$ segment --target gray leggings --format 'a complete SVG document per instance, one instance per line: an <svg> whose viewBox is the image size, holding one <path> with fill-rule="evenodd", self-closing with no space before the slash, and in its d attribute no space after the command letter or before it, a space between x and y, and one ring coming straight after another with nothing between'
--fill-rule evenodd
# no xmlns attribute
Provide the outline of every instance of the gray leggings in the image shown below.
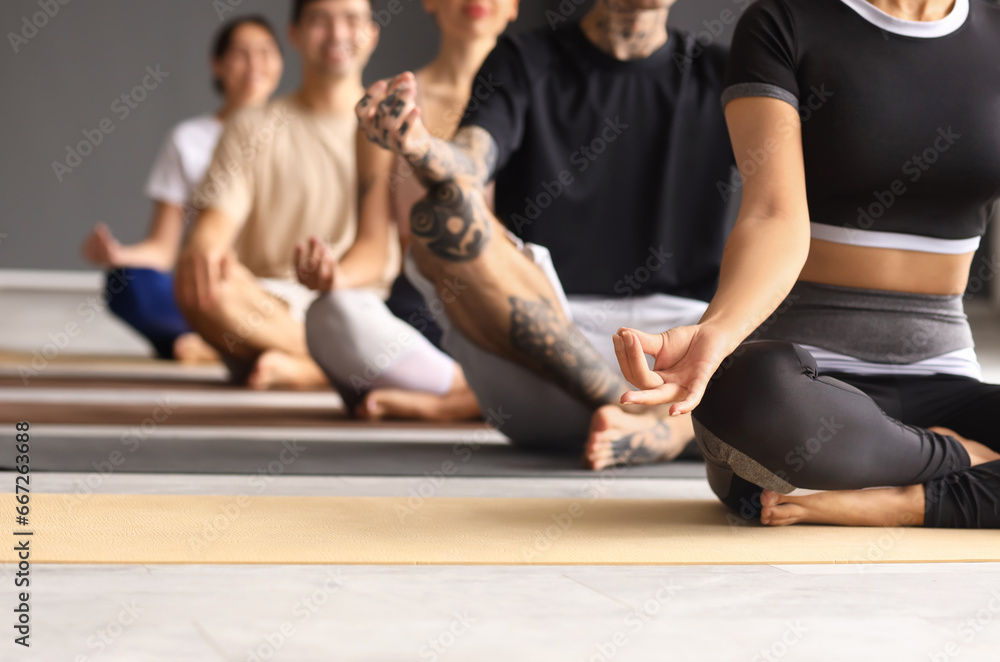
<svg viewBox="0 0 1000 662"><path fill-rule="evenodd" d="M971 468L968 454L956 439L927 430L925 426L944 426L998 450L1000 446L1000 387L957 375L891 376L820 375L809 352L788 341L762 341L742 345L718 370L693 416L699 444L708 464L710 485L722 501L745 518L759 514L761 487L786 494L795 489L840 490L924 484L926 497L925 527L1000 528L1000 461Z"/></svg>

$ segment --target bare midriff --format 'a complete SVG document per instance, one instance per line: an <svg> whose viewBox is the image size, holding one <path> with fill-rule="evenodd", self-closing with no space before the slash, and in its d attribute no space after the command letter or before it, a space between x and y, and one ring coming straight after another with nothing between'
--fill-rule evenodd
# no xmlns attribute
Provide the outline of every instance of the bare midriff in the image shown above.
<svg viewBox="0 0 1000 662"><path fill-rule="evenodd" d="M974 252L956 255L848 245L816 239L812 239L807 261L799 276L799 280L839 286L940 295L961 295L966 288Z"/></svg>

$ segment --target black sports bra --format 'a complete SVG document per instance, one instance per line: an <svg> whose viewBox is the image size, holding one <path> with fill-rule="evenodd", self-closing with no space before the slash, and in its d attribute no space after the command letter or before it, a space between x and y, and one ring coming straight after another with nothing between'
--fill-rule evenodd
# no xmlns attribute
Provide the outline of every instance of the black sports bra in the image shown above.
<svg viewBox="0 0 1000 662"><path fill-rule="evenodd" d="M845 243L944 253L965 253L976 249L1000 190L1000 3L993 0L957 0L951 13L942 20L930 22L902 21L883 12L864 0L759 0L747 10L736 28L722 103L746 96L766 96L785 100L800 110L809 209L814 238Z"/></svg>

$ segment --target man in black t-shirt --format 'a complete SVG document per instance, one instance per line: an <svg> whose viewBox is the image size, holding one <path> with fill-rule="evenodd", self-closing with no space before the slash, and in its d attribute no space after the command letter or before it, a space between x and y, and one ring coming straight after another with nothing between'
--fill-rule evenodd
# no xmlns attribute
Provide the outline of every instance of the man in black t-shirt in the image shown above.
<svg viewBox="0 0 1000 662"><path fill-rule="evenodd" d="M620 325L666 328L697 322L715 288L726 232L726 203L715 187L728 179L732 156L719 104L726 52L665 26L672 0L600 0L579 22L557 15L554 28L502 39L482 67L462 124L451 142L434 139L420 121L415 78L409 73L375 84L357 106L360 123L370 139L403 156L429 192L413 209L407 272L443 328L443 347L461 364L487 418L516 443L527 447L583 451L588 467L670 460L694 437L689 416L668 418L665 411L629 413L617 403L627 387L617 366L611 337ZM490 211L481 191L496 179L495 215Z"/></svg>

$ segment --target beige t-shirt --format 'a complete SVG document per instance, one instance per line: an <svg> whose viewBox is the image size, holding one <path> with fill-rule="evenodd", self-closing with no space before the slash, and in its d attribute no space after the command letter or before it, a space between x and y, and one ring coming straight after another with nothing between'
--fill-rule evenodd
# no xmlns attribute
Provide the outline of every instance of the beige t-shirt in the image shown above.
<svg viewBox="0 0 1000 662"><path fill-rule="evenodd" d="M356 159L357 121L354 115L334 116L312 112L292 97L275 99L262 108L242 110L227 122L207 174L199 189L195 203L200 208L212 207L223 213L241 226L234 246L238 259L257 277L294 279L294 246L314 235L326 241L339 259L352 244L357 231L357 178ZM377 289L385 288L393 276L388 267L383 282L372 285Z"/></svg>

